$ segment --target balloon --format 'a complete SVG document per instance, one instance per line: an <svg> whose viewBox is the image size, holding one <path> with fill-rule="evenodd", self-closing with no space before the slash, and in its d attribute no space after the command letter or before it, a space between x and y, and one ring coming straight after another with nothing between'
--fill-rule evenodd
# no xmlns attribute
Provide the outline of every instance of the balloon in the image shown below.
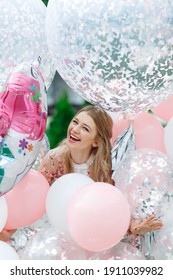
<svg viewBox="0 0 173 280"><path fill-rule="evenodd" d="M112 248L108 249L108 250L96 253L89 259L94 260L145 260L145 258L141 251L135 247L127 243L123 242L119 242L117 245Z"/></svg>
<svg viewBox="0 0 173 280"><path fill-rule="evenodd" d="M172 74L173 74L171 61L173 52L172 47L172 34L173 30L172 21L173 2L168 0L140 0L120 0L116 1L108 0L83 0L79 1L57 0L50 0L47 7L46 28L46 35L49 50L55 66L62 78L66 81L69 86L86 100L93 104L97 105L108 111L118 112L127 114L138 113L144 111L158 104L173 92Z"/></svg>
<svg viewBox="0 0 173 280"><path fill-rule="evenodd" d="M144 112L142 113L137 115L134 120L133 123L133 130L134 132L136 149L145 149L143 148L159 150L164 153L166 153L165 147L164 144L164 129L159 121L152 115L148 113ZM114 122L113 129L112 144L121 133L127 128L129 124L129 120L121 118L120 120Z"/></svg>
<svg viewBox="0 0 173 280"><path fill-rule="evenodd" d="M4 196L0 197L0 232L1 232L5 225L7 220L8 213L8 209L6 201Z"/></svg>
<svg viewBox="0 0 173 280"><path fill-rule="evenodd" d="M42 143L42 139L46 128L47 112L47 101L45 87L42 75L38 68L33 65L24 63L17 67L15 71L11 73L7 82L3 92L0 92L0 189L1 195L7 192L22 179L32 166L36 158ZM7 122L3 123L5 113L5 121Z"/></svg>
<svg viewBox="0 0 173 280"><path fill-rule="evenodd" d="M0 60L0 86L3 86L6 80L9 73L13 72L15 67L20 64L24 62L29 64L38 61L40 64L40 69L44 77L47 88L49 87L54 77L55 71L53 64L48 51L44 27L45 23L46 12L46 8L42 1L38 0L2 0L0 3L0 47L1 51Z"/></svg>
<svg viewBox="0 0 173 280"><path fill-rule="evenodd" d="M173 226L171 230L163 229L159 231L157 235L157 239L153 247L153 252L152 250L153 255L156 260L173 260Z"/></svg>
<svg viewBox="0 0 173 280"><path fill-rule="evenodd" d="M130 214L129 205L125 197L118 189L111 185L106 183L97 182L88 185L84 187L76 193L69 203L67 215L68 224L71 235L76 242L78 244L83 248L89 251L100 251L105 250L110 248L119 242L127 232L130 220Z"/></svg>
<svg viewBox="0 0 173 280"><path fill-rule="evenodd" d="M172 214L173 208L173 204L172 202L169 208L169 209L162 218L163 223L164 225L162 229L157 233L156 238L156 242L154 243L153 250L152 252L155 259L158 260L173 260L173 226L172 219L173 221Z"/></svg>
<svg viewBox="0 0 173 280"><path fill-rule="evenodd" d="M172 116L173 118L173 109L172 111L173 105L173 95L171 95L162 102L157 106L153 108L152 109L152 110L156 115L162 119L167 122L169 121Z"/></svg>
<svg viewBox="0 0 173 280"><path fill-rule="evenodd" d="M168 123L164 130L165 130L164 137L164 141L167 154L173 159L173 153L172 140L171 142L173 135L173 116L168 122Z"/></svg>
<svg viewBox="0 0 173 280"><path fill-rule="evenodd" d="M19 260L19 257L15 250L8 244L6 242L0 241L0 260Z"/></svg>
<svg viewBox="0 0 173 280"><path fill-rule="evenodd" d="M121 190L126 197L130 205L131 209L131 216L137 219L142 219L154 214L159 218L166 212L169 206L169 202L173 199L173 175L173 164L171 160L164 154L156 150L142 149L144 150L136 150L129 156L125 162L122 162L116 174L115 179L116 184L117 188Z"/></svg>
<svg viewBox="0 0 173 280"><path fill-rule="evenodd" d="M9 192L5 196L8 207L8 215L6 224L4 229L15 229L26 226L30 225L36 221L44 214L46 210L45 205L47 193L49 189L49 185L47 181L44 176L35 170L30 170L22 180Z"/></svg>
<svg viewBox="0 0 173 280"><path fill-rule="evenodd" d="M67 208L70 201L76 192L85 186L93 182L93 180L87 176L82 174L75 173L71 173L62 176L54 182L48 192L46 200L46 211L50 222L54 227L58 229L58 231L64 233L65 233L68 237L69 233L66 216L67 214Z"/></svg>
<svg viewBox="0 0 173 280"><path fill-rule="evenodd" d="M21 255L21 259L26 260L82 260L86 259L86 255L84 250L77 245L73 240L67 238L64 234L60 234L57 230L52 227L50 227L42 230L38 232L34 235L33 236L27 244L23 251Z"/></svg>
<svg viewBox="0 0 173 280"><path fill-rule="evenodd" d="M8 245L9 244L15 249L19 256L21 256L22 253L27 244L33 235L39 231L44 229L50 227L50 224L47 218L47 216L45 213L42 217L33 224L26 227L17 229L13 234L11 239L8 241Z"/></svg>

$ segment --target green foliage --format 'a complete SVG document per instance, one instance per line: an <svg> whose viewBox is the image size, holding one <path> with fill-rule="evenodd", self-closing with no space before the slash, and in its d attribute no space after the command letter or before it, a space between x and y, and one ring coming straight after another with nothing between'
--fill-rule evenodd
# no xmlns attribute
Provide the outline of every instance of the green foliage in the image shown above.
<svg viewBox="0 0 173 280"><path fill-rule="evenodd" d="M47 6L49 0L42 0L43 3Z"/></svg>
<svg viewBox="0 0 173 280"><path fill-rule="evenodd" d="M55 106L55 110L50 122L50 124L46 131L46 135L48 136L50 143L50 148L53 148L57 146L62 140L66 138L67 134L67 129L69 124L71 120L75 114L76 113L75 110L71 104L69 103L68 98L67 91L63 91L63 92L60 98L57 102Z"/></svg>

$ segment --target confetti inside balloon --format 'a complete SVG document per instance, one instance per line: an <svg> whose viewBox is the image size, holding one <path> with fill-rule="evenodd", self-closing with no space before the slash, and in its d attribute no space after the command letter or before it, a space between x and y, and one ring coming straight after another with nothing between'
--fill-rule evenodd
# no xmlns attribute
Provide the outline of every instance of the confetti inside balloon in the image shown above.
<svg viewBox="0 0 173 280"><path fill-rule="evenodd" d="M6 80L7 76L12 72L17 65L23 62L32 63L41 59L41 71L44 77L47 88L49 87L54 77L55 71L52 61L49 54L47 46L44 26L45 24L46 11L46 7L41 0L2 0L0 3L0 50L1 48L0 57L0 86L2 86Z"/></svg>
<svg viewBox="0 0 173 280"><path fill-rule="evenodd" d="M145 258L141 251L135 247L127 243L123 242L119 242L117 245L110 249L100 252L94 254L90 259L93 260L144 260Z"/></svg>
<svg viewBox="0 0 173 280"><path fill-rule="evenodd" d="M65 238L67 237L63 234L59 234L57 230L51 227L49 227L39 231L34 235L33 236L27 244L21 255L21 259L30 260L82 260L86 259L86 255L85 250L80 247L71 239Z"/></svg>
<svg viewBox="0 0 173 280"><path fill-rule="evenodd" d="M143 150L136 150L128 157L126 161L122 163L117 172L115 178L116 185L124 194L128 200L131 208L131 216L137 219L142 219L154 214L159 218L166 212L169 206L169 202L173 201L173 162L164 154L156 150L151 150L145 149Z"/></svg>
<svg viewBox="0 0 173 280"><path fill-rule="evenodd" d="M46 28L46 33L48 45L51 55L57 70L70 87L90 103L98 105L106 110L130 114L145 111L151 107L159 103L173 92L173 69L172 65L173 51L172 43L173 23L172 19L173 9L173 2L168 0L163 1L161 0L120 0L116 1L108 0L76 0L72 1L66 0L49 0L47 9Z"/></svg>

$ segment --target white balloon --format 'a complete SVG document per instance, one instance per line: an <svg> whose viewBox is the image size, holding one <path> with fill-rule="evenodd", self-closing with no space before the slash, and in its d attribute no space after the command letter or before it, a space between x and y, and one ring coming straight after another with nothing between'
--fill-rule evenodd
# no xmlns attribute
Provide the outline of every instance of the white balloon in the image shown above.
<svg viewBox="0 0 173 280"><path fill-rule="evenodd" d="M7 243L2 241L0 241L0 260L19 260L19 257L15 250Z"/></svg>
<svg viewBox="0 0 173 280"><path fill-rule="evenodd" d="M8 213L8 209L6 200L4 196L1 196L0 199L0 232L1 232L5 225L7 220Z"/></svg>
<svg viewBox="0 0 173 280"><path fill-rule="evenodd" d="M49 220L52 225L53 226L58 229L58 231L67 234L65 235L70 235L67 224L67 217L66 219L68 205L71 199L76 192L86 185L93 183L93 180L87 176L82 174L75 173L71 173L63 176L56 180L52 185L48 192L46 200L46 207L47 215Z"/></svg>
<svg viewBox="0 0 173 280"><path fill-rule="evenodd" d="M165 130L164 137L165 148L168 155L169 156L172 158L173 158L173 147L172 143L173 135L173 116L169 121L167 125L164 130Z"/></svg>

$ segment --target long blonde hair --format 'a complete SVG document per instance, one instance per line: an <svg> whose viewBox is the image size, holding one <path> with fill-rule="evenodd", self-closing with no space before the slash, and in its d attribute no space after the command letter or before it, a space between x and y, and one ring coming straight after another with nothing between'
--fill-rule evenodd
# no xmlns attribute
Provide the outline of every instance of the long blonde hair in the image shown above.
<svg viewBox="0 0 173 280"><path fill-rule="evenodd" d="M90 105L83 108L79 111L76 113L75 118L79 113L83 112L87 112L87 113L93 120L96 126L97 130L97 137L98 147L94 148L93 149L93 154L95 154L94 161L90 169L90 176L94 181L99 182L103 182L112 183L111 176L112 171L111 152L111 144L110 140L112 136L112 130L113 122L111 117L104 110L97 106ZM65 173L69 173L73 172L72 161L71 162L70 152L66 144L66 140L65 140L60 144L66 146L64 156L64 161Z"/></svg>

